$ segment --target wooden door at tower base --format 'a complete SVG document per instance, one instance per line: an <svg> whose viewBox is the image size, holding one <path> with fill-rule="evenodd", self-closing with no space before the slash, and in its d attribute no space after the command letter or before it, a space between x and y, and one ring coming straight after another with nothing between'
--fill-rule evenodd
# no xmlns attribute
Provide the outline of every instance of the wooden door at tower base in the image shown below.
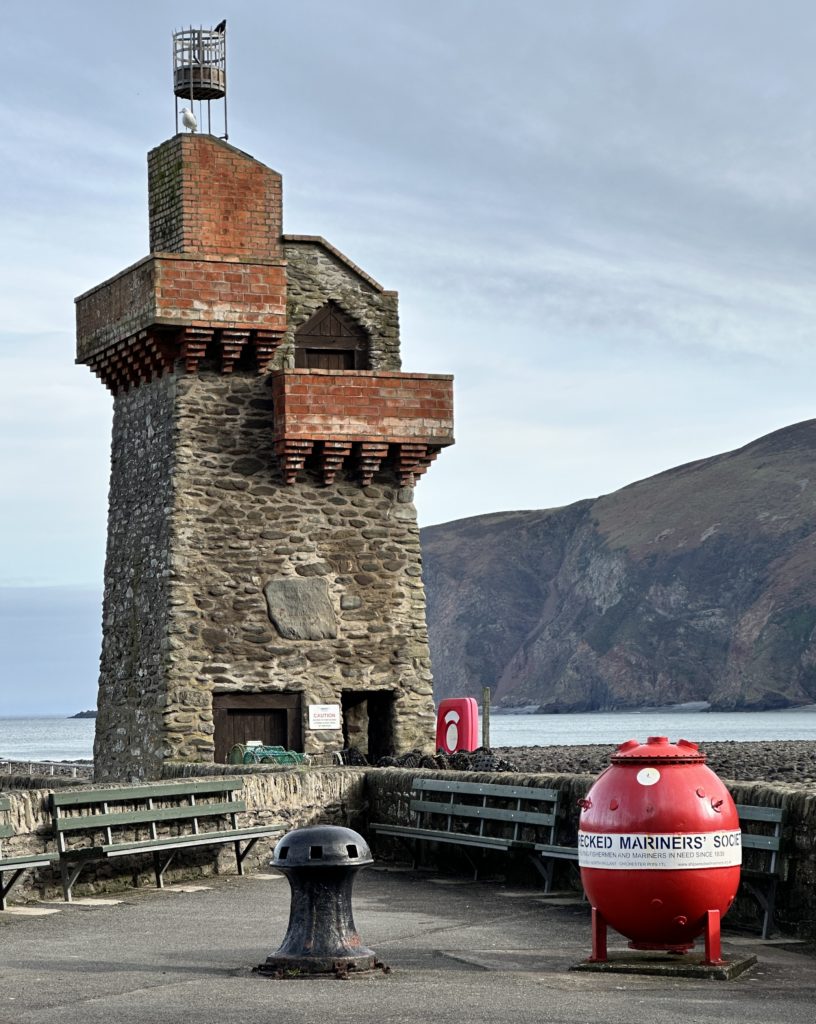
<svg viewBox="0 0 816 1024"><path fill-rule="evenodd" d="M223 734L217 737L216 761L220 762L225 761L234 744L245 744L249 741L259 741L268 746L287 746L286 714L285 710L247 710L235 709L226 711Z"/></svg>
<svg viewBox="0 0 816 1024"><path fill-rule="evenodd" d="M234 744L245 744L250 740L259 740L265 745L272 745L300 751L302 747L302 732L300 718L300 694L261 694L213 694L215 763L225 763Z"/></svg>

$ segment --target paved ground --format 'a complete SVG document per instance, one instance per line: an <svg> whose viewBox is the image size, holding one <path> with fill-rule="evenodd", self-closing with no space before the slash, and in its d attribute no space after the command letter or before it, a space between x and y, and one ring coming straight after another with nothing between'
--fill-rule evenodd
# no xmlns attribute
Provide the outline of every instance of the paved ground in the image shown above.
<svg viewBox="0 0 816 1024"><path fill-rule="evenodd" d="M514 1022L633 1024L813 1024L816 1001L816 961L806 947L725 934L725 953L757 953L760 964L733 982L569 973L568 967L588 955L589 915L586 905L487 882L459 882L401 871L372 868L359 874L355 890L355 919L363 941L392 966L394 972L350 980L274 980L253 975L250 969L278 947L287 928L289 885L280 876L219 877L197 891L141 889L124 894L120 903L83 905L48 904L53 914L0 913L0 1023L5 1024L159 1024L225 1024L274 1021L289 1024L364 1024Z"/></svg>

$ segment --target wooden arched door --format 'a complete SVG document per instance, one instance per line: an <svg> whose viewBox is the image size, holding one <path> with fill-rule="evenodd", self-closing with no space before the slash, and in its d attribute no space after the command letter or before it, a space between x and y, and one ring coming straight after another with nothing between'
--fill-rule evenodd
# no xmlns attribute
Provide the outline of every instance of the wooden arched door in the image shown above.
<svg viewBox="0 0 816 1024"><path fill-rule="evenodd" d="M295 366L299 368L344 370L349 369L368 369L368 337L365 331L333 302L329 301L313 314L311 318L295 331Z"/></svg>

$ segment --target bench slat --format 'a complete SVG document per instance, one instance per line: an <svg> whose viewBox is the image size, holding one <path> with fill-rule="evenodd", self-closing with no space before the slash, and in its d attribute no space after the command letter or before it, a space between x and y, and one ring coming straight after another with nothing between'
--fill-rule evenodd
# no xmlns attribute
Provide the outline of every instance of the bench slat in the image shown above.
<svg viewBox="0 0 816 1024"><path fill-rule="evenodd" d="M769 851L780 851L780 837L776 836L765 836L746 833L742 832L741 842L742 848L759 849Z"/></svg>
<svg viewBox="0 0 816 1024"><path fill-rule="evenodd" d="M115 804L152 798L159 800L176 797L181 798L193 794L198 795L209 792L220 793L236 791L243 788L243 780L239 775L228 779L213 779L205 782L185 783L174 783L94 790L56 792L51 795L51 806L61 808L87 806L105 802Z"/></svg>
<svg viewBox="0 0 816 1024"><path fill-rule="evenodd" d="M14 833L12 826L8 824L0 824L0 838L10 838Z"/></svg>
<svg viewBox="0 0 816 1024"><path fill-rule="evenodd" d="M54 828L59 833L93 830L93 829L146 823L218 816L246 811L245 801L232 801L228 803L213 803L167 808L158 808L133 811L101 813L54 819Z"/></svg>
<svg viewBox="0 0 816 1024"><path fill-rule="evenodd" d="M552 813L525 812L506 808L463 804L450 804L439 801L416 800L411 802L411 808L416 811L458 817L463 817L506 822L518 822L545 825L549 826L553 824L555 817Z"/></svg>
<svg viewBox="0 0 816 1024"><path fill-rule="evenodd" d="M499 784L490 784L472 783L417 777L412 782L413 789L427 791L471 794L475 796L491 796L504 797L511 799L523 798L545 802L556 802L559 798L559 790L524 787L506 786Z"/></svg>
<svg viewBox="0 0 816 1024"><path fill-rule="evenodd" d="M53 853L37 854L12 857L4 857L0 858L0 871L25 868L30 867L36 867L55 862L59 859L59 855L55 852Z"/></svg>
<svg viewBox="0 0 816 1024"><path fill-rule="evenodd" d="M422 839L464 845L479 846L485 848L498 849L506 851L515 847L530 846L513 840L465 833L452 833L440 830L434 830L415 827L406 827L390 825L384 823L369 826L374 830L386 834L400 837Z"/></svg>
<svg viewBox="0 0 816 1024"><path fill-rule="evenodd" d="M4 812L8 812L11 808L11 804L10 797L6 795L0 795L0 811Z"/></svg>
<svg viewBox="0 0 816 1024"><path fill-rule="evenodd" d="M574 860L578 860L578 848L547 844L534 844L534 851L551 857L563 859Z"/></svg>
<svg viewBox="0 0 816 1024"><path fill-rule="evenodd" d="M265 836L285 831L287 826L281 824L253 828L229 830L175 837L170 837L125 843L116 843L99 847L106 857L124 856L136 852L147 852L157 849L167 849L232 842L243 839L263 838Z"/></svg>
<svg viewBox="0 0 816 1024"><path fill-rule="evenodd" d="M769 807L737 804L736 806L739 818L742 820L781 823L783 816L783 809L778 807Z"/></svg>

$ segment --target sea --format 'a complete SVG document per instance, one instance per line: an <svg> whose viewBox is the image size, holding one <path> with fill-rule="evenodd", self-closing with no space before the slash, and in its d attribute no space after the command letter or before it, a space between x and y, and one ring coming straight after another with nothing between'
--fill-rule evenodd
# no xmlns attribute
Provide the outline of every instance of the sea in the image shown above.
<svg viewBox="0 0 816 1024"><path fill-rule="evenodd" d="M493 713L490 720L490 744L495 747L554 745L619 744L631 738L643 740L652 735L666 735L673 741L682 738L697 742L726 741L816 740L816 704L806 708L758 712L716 712L678 708L627 712L543 715L531 714L514 715ZM76 762L92 758L95 721L91 719L73 719L56 716L40 717L0 717L0 760Z"/></svg>

